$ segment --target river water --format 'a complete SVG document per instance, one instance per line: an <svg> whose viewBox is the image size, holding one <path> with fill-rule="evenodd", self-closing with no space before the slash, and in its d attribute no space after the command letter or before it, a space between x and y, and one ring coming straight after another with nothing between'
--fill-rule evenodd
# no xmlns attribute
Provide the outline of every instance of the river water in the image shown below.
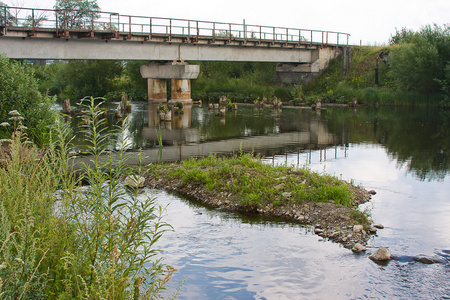
<svg viewBox="0 0 450 300"><path fill-rule="evenodd" d="M294 108L284 108L280 111L242 107L221 117L204 107L195 106L186 108L185 114L173 118L172 122L159 124L154 108L140 103L134 103L130 119L131 125L125 134L131 137L135 146L142 148L146 161L183 159L192 156L243 151L252 151L263 154L265 163L304 166L316 171L332 174L376 192L371 201L360 208L370 210L373 220L386 227L370 240L366 253L355 254L339 245L315 235L311 227L257 216L226 212L204 206L193 200L159 190L149 191L166 210L165 221L173 226L174 231L166 233L157 245L164 250L165 262L178 269L168 286L170 296L182 282L179 299L450 299L450 112L433 109L393 108L326 108L319 113L309 110ZM384 265L377 265L367 257L379 246L387 247L395 259ZM433 264L425 264L414 261L415 257L426 257L440 262ZM157 145L157 131L161 134L163 143L162 154ZM78 121L74 118L74 128Z"/></svg>

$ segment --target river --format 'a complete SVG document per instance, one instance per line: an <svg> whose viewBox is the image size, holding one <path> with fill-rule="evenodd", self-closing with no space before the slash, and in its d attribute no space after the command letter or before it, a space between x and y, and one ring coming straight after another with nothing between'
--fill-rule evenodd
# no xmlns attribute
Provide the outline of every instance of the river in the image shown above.
<svg viewBox="0 0 450 300"><path fill-rule="evenodd" d="M366 253L355 254L339 245L315 235L311 227L257 216L225 212L203 206L194 200L157 190L149 191L166 210L165 221L173 226L174 231L166 233L157 245L164 250L165 262L178 269L168 286L170 296L182 282L179 299L450 299L450 112L436 109L363 107L355 109L336 107L323 109L320 113L305 109L285 108L281 111L240 106L238 112L230 112L221 117L205 107L189 106L183 115L173 118L172 122L159 124L153 108L141 103L133 103L133 112L130 116L130 126L126 133L132 138L134 146L142 148L146 161L182 159L192 156L206 155L211 152L220 153L251 151L262 154L264 163L304 166L313 170L336 175L377 193L370 202L359 208L370 210L374 222L385 225L369 242ZM395 259L384 265L375 264L367 256L380 246L387 247ZM425 264L412 260L417 256L433 259L441 263ZM162 153L158 154L157 135L159 130L163 141ZM77 118L73 119L73 127L77 128ZM81 146L82 134L76 139Z"/></svg>

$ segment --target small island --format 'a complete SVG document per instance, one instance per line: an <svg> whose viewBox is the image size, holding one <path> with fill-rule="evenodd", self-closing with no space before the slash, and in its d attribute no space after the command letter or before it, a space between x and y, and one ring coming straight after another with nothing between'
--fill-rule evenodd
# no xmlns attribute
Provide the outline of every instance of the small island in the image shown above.
<svg viewBox="0 0 450 300"><path fill-rule="evenodd" d="M247 212L282 218L290 221L314 226L314 232L322 237L339 243L348 248L352 248L357 244L364 246L370 238L370 234L376 233L376 228L372 226L368 213L358 210L358 205L370 201L371 193L362 188L332 176L317 173L304 168L297 168L285 166L273 166L265 164L257 157L252 154L241 154L230 156L223 156L211 155L205 158L194 158L180 162L168 164L157 164L151 165L146 176L146 186L153 188L157 188L179 193L194 198L203 203L223 210Z"/></svg>

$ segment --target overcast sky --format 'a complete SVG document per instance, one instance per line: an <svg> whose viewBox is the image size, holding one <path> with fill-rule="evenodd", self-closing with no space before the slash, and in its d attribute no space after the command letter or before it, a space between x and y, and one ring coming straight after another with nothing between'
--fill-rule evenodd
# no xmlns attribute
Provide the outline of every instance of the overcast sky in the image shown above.
<svg viewBox="0 0 450 300"><path fill-rule="evenodd" d="M176 18L223 22L242 23L244 18L247 24L321 30L330 31L337 31L351 34L350 44L357 44L370 45L387 43L395 30L404 27L415 30L419 30L421 26L434 23L441 25L450 23L450 0L378 0L374 1L358 0L262 0L256 1L248 0L97 0L102 11L117 12L121 14L157 17ZM52 8L55 3L55 0L0 0L10 6L45 8Z"/></svg>

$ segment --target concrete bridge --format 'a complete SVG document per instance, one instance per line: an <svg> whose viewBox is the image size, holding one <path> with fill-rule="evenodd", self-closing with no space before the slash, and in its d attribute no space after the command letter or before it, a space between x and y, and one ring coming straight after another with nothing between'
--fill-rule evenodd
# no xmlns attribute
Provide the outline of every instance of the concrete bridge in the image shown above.
<svg viewBox="0 0 450 300"><path fill-rule="evenodd" d="M184 87L182 93L186 94L189 80L195 78L191 70L183 73L191 72L189 76L176 77L181 67L173 67L171 62L165 72L161 62L206 61L238 61L279 62L278 71L281 78L307 78L315 75L327 67L329 60L343 52L348 46L349 34L331 31L326 31L256 25L218 22L123 15L116 13L95 11L86 13L84 17L74 18L72 11L58 11L50 9L25 8L0 6L0 53L5 53L7 57L15 59L100 60L147 60L159 62L158 70L170 75L163 79L160 74L155 77L155 67L143 71L144 78L149 78L149 100L159 100L150 97L161 96L159 90L150 92L151 86L155 86L161 90L164 79L176 79L184 80L175 84ZM187 100L182 94L178 99Z"/></svg>

